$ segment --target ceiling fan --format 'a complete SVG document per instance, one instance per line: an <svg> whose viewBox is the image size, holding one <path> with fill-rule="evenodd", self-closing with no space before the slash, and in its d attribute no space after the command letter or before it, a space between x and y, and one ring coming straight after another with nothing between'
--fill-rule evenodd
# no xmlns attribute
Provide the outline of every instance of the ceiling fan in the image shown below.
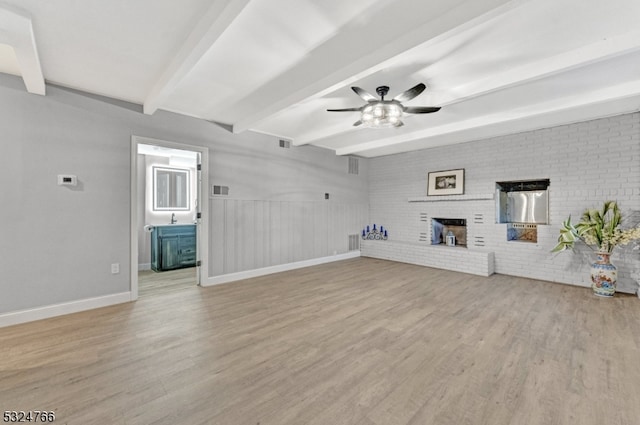
<svg viewBox="0 0 640 425"><path fill-rule="evenodd" d="M389 90L389 86L383 86L377 87L376 92L380 97L380 100L366 91L358 87L351 87L352 90L368 103L358 108L332 109L326 109L330 112L340 112L357 111L361 112L361 119L355 122L353 126L363 125L376 128L387 127L399 127L404 125L401 119L404 113L411 114L420 114L437 112L441 107L413 106L405 106L401 103L410 100L422 93L426 88L425 84L421 83L389 100L384 99Z"/></svg>

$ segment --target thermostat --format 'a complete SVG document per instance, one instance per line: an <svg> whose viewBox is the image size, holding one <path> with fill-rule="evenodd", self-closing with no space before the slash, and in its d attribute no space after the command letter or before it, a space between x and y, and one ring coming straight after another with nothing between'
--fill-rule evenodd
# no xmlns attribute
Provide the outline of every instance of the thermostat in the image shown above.
<svg viewBox="0 0 640 425"><path fill-rule="evenodd" d="M76 186L77 184L77 176L73 175L58 175L57 181L58 185L65 186Z"/></svg>

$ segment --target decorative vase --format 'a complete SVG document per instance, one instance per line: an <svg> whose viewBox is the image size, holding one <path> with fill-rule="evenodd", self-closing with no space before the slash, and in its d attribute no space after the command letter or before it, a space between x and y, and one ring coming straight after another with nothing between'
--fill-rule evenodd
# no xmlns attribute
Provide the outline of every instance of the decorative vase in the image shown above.
<svg viewBox="0 0 640 425"><path fill-rule="evenodd" d="M595 295L606 297L612 297L614 294L616 289L617 275L617 269L614 265L610 263L610 253L598 252L597 255L597 260L591 264L591 272L590 272L593 291Z"/></svg>

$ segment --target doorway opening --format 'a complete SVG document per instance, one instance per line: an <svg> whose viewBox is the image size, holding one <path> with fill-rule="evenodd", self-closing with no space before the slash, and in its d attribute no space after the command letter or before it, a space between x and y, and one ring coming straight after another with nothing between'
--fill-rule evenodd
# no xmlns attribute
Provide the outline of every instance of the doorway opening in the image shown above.
<svg viewBox="0 0 640 425"><path fill-rule="evenodd" d="M208 242L206 229L207 203L203 196L202 183L207 181L208 150L204 148L142 137L132 136L131 177L131 297L133 301L139 297L165 293L199 285L204 273L206 277L206 263Z"/></svg>

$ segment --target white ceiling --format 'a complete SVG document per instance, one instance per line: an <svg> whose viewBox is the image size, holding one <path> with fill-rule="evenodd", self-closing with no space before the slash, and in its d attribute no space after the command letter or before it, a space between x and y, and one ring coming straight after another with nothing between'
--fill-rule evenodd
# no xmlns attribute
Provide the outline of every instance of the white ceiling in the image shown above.
<svg viewBox="0 0 640 425"><path fill-rule="evenodd" d="M313 144L335 150L340 155L378 156L477 139L640 110L640 1L634 0L375 0L127 0L5 0L0 5L0 72L22 75L28 90L39 94L39 80L145 105L145 114L163 109L227 125L233 132L256 131L292 141L293 145ZM360 117L358 112L326 113L327 108L359 107L365 102L349 89L354 85L374 94L377 86L390 85L389 99L422 81L428 90L404 105L443 107L438 113L405 116L403 128L375 129L351 126Z"/></svg>

